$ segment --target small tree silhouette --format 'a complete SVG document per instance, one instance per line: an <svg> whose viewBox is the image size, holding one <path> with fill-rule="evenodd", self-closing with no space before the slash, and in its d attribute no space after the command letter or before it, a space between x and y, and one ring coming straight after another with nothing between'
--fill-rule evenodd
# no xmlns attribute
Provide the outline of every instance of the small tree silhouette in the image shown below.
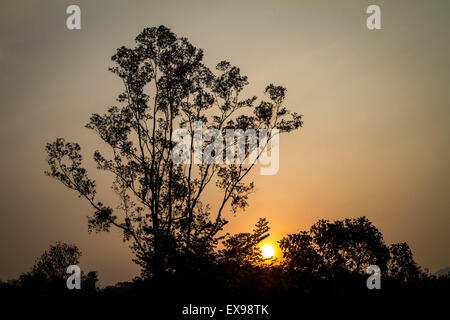
<svg viewBox="0 0 450 320"><path fill-rule="evenodd" d="M68 277L66 271L68 266L73 265L77 265L81 256L81 252L76 245L58 242L54 245L50 245L50 249L43 252L41 256L36 261L30 274L34 277L51 281L56 280L56 281L63 280Z"/></svg>
<svg viewBox="0 0 450 320"><path fill-rule="evenodd" d="M122 230L124 240L129 242L144 277L150 277L177 270L181 257L198 257L211 255L220 238L218 234L227 222L223 215L226 206L230 205L234 212L248 206L248 197L254 186L252 182L243 181L256 162L246 164L192 163L184 165L174 164L171 158L175 145L171 138L175 128L186 128L193 142L195 133L195 121L201 121L204 127L218 129L224 137L227 129L265 129L269 133L267 139L272 140L271 129L277 128L281 132L289 132L299 128L302 124L301 115L289 112L284 105L286 88L269 84L265 90L269 100L256 103L257 97L241 98L242 91L248 84L247 77L240 74L240 69L223 60L216 67L217 75L202 63L203 51L192 45L186 38L178 37L164 26L154 28L145 28L136 38L136 48L120 47L111 58L116 65L109 69L119 77L125 89L118 97L119 106L111 106L106 114L92 114L87 127L95 131L111 150L114 157L108 159L98 151L93 155L99 169L112 173L115 178L113 188L123 204L117 211L97 199L95 182L89 178L81 163L80 146L60 138L46 146L50 170L46 173L62 182L65 186L76 191L90 203L95 213L89 218L90 231L108 231L111 226ZM212 185L223 194L214 213L204 202L205 190ZM245 159L249 159L249 148L245 149ZM189 158L194 159L192 144ZM207 146L203 145L199 147L204 151Z"/></svg>
<svg viewBox="0 0 450 320"><path fill-rule="evenodd" d="M389 245L391 246L389 247L390 253L390 259L388 264L389 276L393 279L400 281L408 281L417 280L423 273L414 260L412 252L409 246L406 242Z"/></svg>
<svg viewBox="0 0 450 320"><path fill-rule="evenodd" d="M269 222L264 218L260 218L255 227L252 233L239 233L230 237L224 241L223 240L224 249L219 251L220 262L233 265L237 267L242 267L252 265L262 265L264 259L261 254L260 248L258 246L261 242L269 236Z"/></svg>
<svg viewBox="0 0 450 320"><path fill-rule="evenodd" d="M53 245L50 245L50 248L42 253L33 266L30 272L21 274L19 284L26 290L37 297L46 298L50 297L61 298L70 293L66 286L66 281L69 276L66 271L70 265L78 265L82 254L77 245L57 242ZM98 280L97 272L91 270L87 275L81 274L82 292L85 294L91 294L96 292L96 284Z"/></svg>

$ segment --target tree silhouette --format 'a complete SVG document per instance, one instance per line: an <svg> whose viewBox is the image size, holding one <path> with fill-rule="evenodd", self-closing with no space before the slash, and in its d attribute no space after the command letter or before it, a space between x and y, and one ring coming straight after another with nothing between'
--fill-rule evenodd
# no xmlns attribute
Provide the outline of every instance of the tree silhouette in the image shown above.
<svg viewBox="0 0 450 320"><path fill-rule="evenodd" d="M261 254L260 249L258 246L261 242L269 236L269 229L268 222L265 218L261 218L256 224L252 233L239 233L230 237L224 241L223 240L224 249L219 251L219 260L223 263L230 264L238 267L242 267L252 265L261 265L264 260Z"/></svg>
<svg viewBox="0 0 450 320"><path fill-rule="evenodd" d="M297 234L291 234L283 238L280 243L284 259L284 265L288 270L310 274L329 279L338 278L348 275L354 274L365 275L368 265L378 265L383 271L387 271L388 262L390 258L389 248L384 242L381 232L365 217L333 221L320 220L310 228L308 232L302 231Z"/></svg>
<svg viewBox="0 0 450 320"><path fill-rule="evenodd" d="M154 28L145 28L135 39L137 44L134 48L120 47L111 59L116 65L109 69L119 77L125 89L118 96L119 105L110 107L105 114L93 114L87 126L91 129L106 143L113 155L110 159L97 150L94 155L98 168L114 174L113 188L123 204L114 211L112 207L98 200L95 181L88 177L86 169L82 167L82 158L79 145L60 138L46 146L50 170L46 173L62 182L65 186L76 191L90 203L94 211L88 222L90 231L108 231L112 226L121 230L125 241L129 241L135 256L134 261L140 265L144 277L158 277L161 273L177 271L180 260L211 255L220 238L218 234L227 222L223 214L228 205L234 212L248 206L248 196L253 190L254 184L243 180L255 165L255 161L244 164L195 163L192 145L188 153L191 160L189 164L175 164L170 158L176 147L171 137L176 128L187 129L192 142L196 136L195 123L200 120L205 128L215 128L225 135L227 129L266 129L269 133L266 141L272 140L271 129L276 128L281 132L289 132L302 126L301 115L289 112L284 105L286 88L269 84L265 90L269 100L257 102L257 97L241 98L243 89L248 85L247 77L240 74L240 69L225 61L220 62L216 68L217 75L202 63L203 51L192 45L186 38L178 37L164 26ZM222 197L213 213L209 204L204 203L205 189L214 188L222 193ZM244 155L248 161L251 150L247 140ZM226 151L210 152L215 158ZM207 146L203 144L199 147L205 152Z"/></svg>
<svg viewBox="0 0 450 320"><path fill-rule="evenodd" d="M82 254L77 245L57 242L53 245L50 245L50 248L42 253L40 257L36 260L30 272L21 274L19 280L20 285L33 295L40 297L55 297L67 295L66 281L69 275L66 271L70 265L78 265ZM81 274L81 280L83 293L92 293L96 291L96 284L98 280L97 272L91 270L87 275Z"/></svg>
<svg viewBox="0 0 450 320"><path fill-rule="evenodd" d="M297 234L289 234L285 237L284 237L278 242L284 258L283 265L289 272L308 274L314 275L318 273L322 265L323 261L322 256L317 252L316 247L313 242L313 239L309 233L310 232L302 231Z"/></svg>
<svg viewBox="0 0 450 320"><path fill-rule="evenodd" d="M341 221L330 222L326 220L319 220L316 224L311 227L311 234L319 249L318 251L324 260L324 267L327 273L335 277L341 273L357 272L355 273L365 274L366 268L370 265L378 265L382 270L386 269L387 262L389 258L389 251L383 240L381 232L365 217L360 217L355 219L345 219Z"/></svg>
<svg viewBox="0 0 450 320"><path fill-rule="evenodd" d="M50 245L49 250L44 251L40 257L36 261L32 268L31 275L35 277L51 280L64 280L67 276L66 270L69 265L77 265L81 256L81 253L79 249L76 245L58 242L54 245Z"/></svg>
<svg viewBox="0 0 450 320"><path fill-rule="evenodd" d="M388 265L389 275L392 279L400 281L409 281L416 280L423 275L422 272L414 260L412 252L409 246L406 242L389 245L391 246L389 247L390 253L390 259Z"/></svg>

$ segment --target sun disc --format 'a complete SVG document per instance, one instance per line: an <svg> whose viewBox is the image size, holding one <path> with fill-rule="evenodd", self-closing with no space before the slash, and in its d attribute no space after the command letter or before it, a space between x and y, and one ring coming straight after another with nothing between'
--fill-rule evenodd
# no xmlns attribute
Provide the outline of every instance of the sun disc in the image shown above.
<svg viewBox="0 0 450 320"><path fill-rule="evenodd" d="M270 245L264 245L260 248L261 252L261 256L262 255L264 259L268 259L273 257L274 255L274 248Z"/></svg>

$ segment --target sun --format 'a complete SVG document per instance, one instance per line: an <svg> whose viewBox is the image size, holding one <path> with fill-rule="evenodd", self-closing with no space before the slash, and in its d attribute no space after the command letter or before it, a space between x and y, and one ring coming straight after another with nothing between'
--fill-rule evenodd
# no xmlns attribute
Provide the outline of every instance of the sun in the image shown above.
<svg viewBox="0 0 450 320"><path fill-rule="evenodd" d="M274 250L273 246L269 245L264 245L260 248L261 252L261 253L264 259L269 259L273 257L274 255Z"/></svg>

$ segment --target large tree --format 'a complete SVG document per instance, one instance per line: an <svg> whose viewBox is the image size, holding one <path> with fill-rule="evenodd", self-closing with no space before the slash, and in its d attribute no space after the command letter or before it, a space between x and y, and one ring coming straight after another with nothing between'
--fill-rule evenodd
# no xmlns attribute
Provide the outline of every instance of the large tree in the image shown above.
<svg viewBox="0 0 450 320"><path fill-rule="evenodd" d="M113 156L109 158L97 150L94 155L98 168L112 173L115 178L113 187L123 203L117 211L97 199L95 181L88 177L86 169L82 167L82 158L79 145L60 138L46 146L50 169L47 174L59 180L67 187L76 191L90 203L94 212L89 219L90 231L107 231L112 227L121 229L125 240L130 242L137 263L141 266L144 276L154 276L167 271L176 271L174 261L180 261L180 257L204 256L213 252L226 221L224 211L229 206L234 211L247 206L248 196L253 189L253 183L243 180L255 165L255 159L248 161L251 150L247 147L244 154L247 160L245 164L198 163L177 164L172 161L172 154L176 145L172 138L175 129L182 128L188 130L192 142L196 136L195 123L201 121L204 129L215 128L225 135L227 129L265 129L268 133L266 142L272 140L271 129L287 132L297 129L302 125L301 115L290 112L284 106L286 88L269 84L265 90L269 100L257 102L257 97L241 98L243 89L248 85L247 77L240 73L240 69L225 61L218 63L215 73L202 63L203 51L190 43L186 38L178 37L164 26L144 29L136 38L136 46L132 48L121 46L111 58L115 64L110 70L119 77L125 90L118 95L118 105L110 107L105 114L93 114L87 126L103 140L112 152ZM210 206L205 203L204 194L208 187L216 188L223 194L213 213ZM189 158L193 160L194 156L191 142Z"/></svg>

